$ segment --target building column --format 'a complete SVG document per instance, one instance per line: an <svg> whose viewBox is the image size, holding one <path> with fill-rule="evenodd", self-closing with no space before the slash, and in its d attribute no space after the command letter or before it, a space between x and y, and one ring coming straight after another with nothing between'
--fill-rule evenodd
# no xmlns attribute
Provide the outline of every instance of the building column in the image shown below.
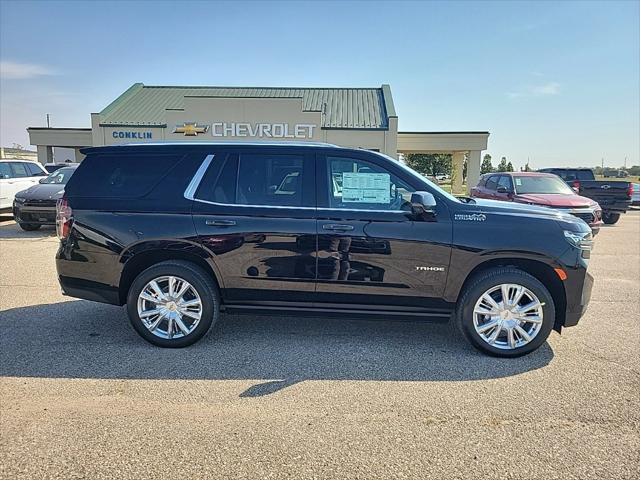
<svg viewBox="0 0 640 480"><path fill-rule="evenodd" d="M461 194L463 191L462 185L463 183L463 173L464 159L465 155L464 152L453 152L452 157L452 174L451 178L452 194Z"/></svg>
<svg viewBox="0 0 640 480"><path fill-rule="evenodd" d="M471 188L477 185L480 176L481 166L481 151L477 150L473 150L468 152L467 164L467 193L470 194Z"/></svg>
<svg viewBox="0 0 640 480"><path fill-rule="evenodd" d="M53 162L54 157L53 156L53 147L46 145L37 145L37 158L39 163L44 164Z"/></svg>
<svg viewBox="0 0 640 480"><path fill-rule="evenodd" d="M74 150L75 162L81 162L85 157L85 155L80 152L80 148L75 148Z"/></svg>

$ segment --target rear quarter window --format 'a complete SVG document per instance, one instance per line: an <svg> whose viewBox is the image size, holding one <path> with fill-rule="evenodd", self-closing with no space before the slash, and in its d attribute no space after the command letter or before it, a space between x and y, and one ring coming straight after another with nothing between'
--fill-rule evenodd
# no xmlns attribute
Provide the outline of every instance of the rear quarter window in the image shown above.
<svg viewBox="0 0 640 480"><path fill-rule="evenodd" d="M65 190L68 196L79 197L104 198L140 198L149 193L180 161L185 155L169 154L142 154L134 155L128 152L124 154L89 155L83 161L69 181Z"/></svg>

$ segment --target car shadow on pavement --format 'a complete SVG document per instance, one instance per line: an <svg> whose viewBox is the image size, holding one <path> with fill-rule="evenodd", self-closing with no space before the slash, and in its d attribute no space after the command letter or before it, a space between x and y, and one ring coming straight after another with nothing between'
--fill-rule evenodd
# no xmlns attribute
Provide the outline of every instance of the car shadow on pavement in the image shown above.
<svg viewBox="0 0 640 480"><path fill-rule="evenodd" d="M512 360L488 357L476 351L455 334L450 325L418 321L388 321L278 316L224 315L207 337L190 347L182 349L164 349L152 346L139 337L129 324L124 308L84 301L69 301L4 310L0 314L0 376L57 378L259 380L264 381L243 392L241 398L267 395L304 380L451 381L476 380L511 376L543 367L553 359L553 351L547 343L530 355Z"/></svg>
<svg viewBox="0 0 640 480"><path fill-rule="evenodd" d="M41 238L52 237L56 235L56 231L55 226L46 225L40 227L40 229L33 231L23 231L18 224L14 222L12 216L0 215L0 239L14 239L37 238Z"/></svg>

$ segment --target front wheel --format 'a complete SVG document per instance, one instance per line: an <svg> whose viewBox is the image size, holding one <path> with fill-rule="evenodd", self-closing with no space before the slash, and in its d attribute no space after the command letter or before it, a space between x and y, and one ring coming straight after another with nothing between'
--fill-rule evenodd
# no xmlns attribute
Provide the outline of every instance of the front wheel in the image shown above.
<svg viewBox="0 0 640 480"><path fill-rule="evenodd" d="M137 332L147 341L157 346L173 348L184 347L192 344L204 337L219 317L219 296L217 288L210 276L197 265L184 261L166 261L157 264L143 271L134 281L128 293L127 308L130 321Z"/></svg>
<svg viewBox="0 0 640 480"><path fill-rule="evenodd" d="M35 223L28 223L20 222L18 223L20 227L20 228L24 230L25 231L33 231L38 230L41 226L41 224Z"/></svg>
<svg viewBox="0 0 640 480"><path fill-rule="evenodd" d="M513 267L490 269L476 276L462 294L456 314L456 321L459 328L468 341L479 350L490 355L501 357L518 357L534 351L545 342L553 327L555 320L555 307L551 294L541 282L526 272Z"/></svg>
<svg viewBox="0 0 640 480"><path fill-rule="evenodd" d="M610 225L617 223L619 221L621 214L617 213L604 213L602 218L604 223Z"/></svg>

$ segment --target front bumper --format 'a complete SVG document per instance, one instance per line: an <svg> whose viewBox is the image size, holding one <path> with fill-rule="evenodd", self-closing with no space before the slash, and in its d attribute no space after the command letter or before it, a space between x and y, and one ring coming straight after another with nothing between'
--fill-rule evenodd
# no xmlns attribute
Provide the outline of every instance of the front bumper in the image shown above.
<svg viewBox="0 0 640 480"><path fill-rule="evenodd" d="M587 223L591 229L594 236L599 232L603 224L602 217L602 209L595 207L587 207L583 208L564 208L558 209L581 219Z"/></svg>
<svg viewBox="0 0 640 480"><path fill-rule="evenodd" d="M55 204L43 206L35 206L14 201L13 208L13 215L16 222L21 223L35 223L43 225L55 225L56 217L56 209Z"/></svg>
<svg viewBox="0 0 640 480"><path fill-rule="evenodd" d="M585 271L583 280L579 281L573 280L571 285L566 285L565 290L567 297L567 306L563 326L568 327L575 326L579 321L586 311L590 300L594 281L593 277L589 273Z"/></svg>

